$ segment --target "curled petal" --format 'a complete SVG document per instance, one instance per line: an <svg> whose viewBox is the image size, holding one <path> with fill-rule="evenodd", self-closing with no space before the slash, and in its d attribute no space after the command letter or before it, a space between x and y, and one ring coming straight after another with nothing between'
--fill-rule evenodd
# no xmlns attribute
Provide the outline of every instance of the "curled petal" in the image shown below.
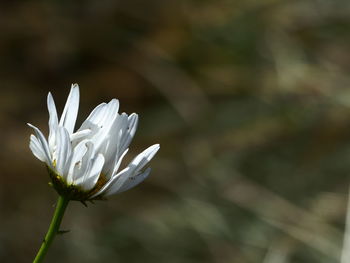
<svg viewBox="0 0 350 263"><path fill-rule="evenodd" d="M133 178L142 173L141 171L144 167L154 156L160 148L159 143L151 146L138 155L134 159L127 167L117 174L110 179L93 197L100 195L111 195L119 192L119 191L123 186L126 181L130 178ZM132 185L135 186L136 184ZM127 188L130 189L131 187Z"/></svg>
<svg viewBox="0 0 350 263"><path fill-rule="evenodd" d="M72 184L74 180L73 175L75 178L75 173L77 173L82 166L82 160L87 151L87 145L86 147L87 140L83 140L85 141L81 141L74 149L72 156L71 161L67 175L66 180L68 184Z"/></svg>
<svg viewBox="0 0 350 263"><path fill-rule="evenodd" d="M98 154L97 157L93 158L90 162L89 168L86 173L85 175L82 183L81 186L85 191L88 191L92 189L96 184L101 174L101 171L103 167L104 163L104 158L102 154ZM77 185L79 185L78 182Z"/></svg>
<svg viewBox="0 0 350 263"><path fill-rule="evenodd" d="M36 127L31 124L28 123L28 127L29 126L34 129L35 134L38 142L39 142L40 148L41 148L43 152L45 157L45 161L47 165L51 168L53 168L51 156L48 144L44 136L40 130Z"/></svg>
<svg viewBox="0 0 350 263"><path fill-rule="evenodd" d="M40 161L45 162L46 162L47 159L44 151L41 144L38 140L34 135L31 135L30 138L30 145L29 145L31 150L35 157L37 157Z"/></svg>

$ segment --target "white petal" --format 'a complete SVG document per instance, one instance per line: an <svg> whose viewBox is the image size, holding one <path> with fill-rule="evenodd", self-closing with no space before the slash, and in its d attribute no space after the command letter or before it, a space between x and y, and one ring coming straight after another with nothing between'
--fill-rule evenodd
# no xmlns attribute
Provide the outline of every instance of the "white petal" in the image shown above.
<svg viewBox="0 0 350 263"><path fill-rule="evenodd" d="M67 163L71 156L71 151L72 153L70 140L68 132L64 127L59 127L57 131L56 137L57 141L57 155L56 153L57 158L56 163L56 169L58 173L62 176L65 176L65 171L68 170L67 167Z"/></svg>
<svg viewBox="0 0 350 263"><path fill-rule="evenodd" d="M31 124L28 123L28 127L29 126L34 129L34 131L42 149L45 155L45 161L47 165L51 168L53 168L52 163L51 154L49 150L48 144L44 136L39 129Z"/></svg>
<svg viewBox="0 0 350 263"><path fill-rule="evenodd" d="M49 93L47 99L47 104L49 115L49 146L51 151L55 150L55 138L56 130L58 126L58 120L56 107L52 96L50 92Z"/></svg>
<svg viewBox="0 0 350 263"><path fill-rule="evenodd" d="M97 124L103 126L111 126L112 124L110 121L115 119L117 115L119 108L119 101L115 99L112 99L106 106L106 110L104 115L102 117Z"/></svg>
<svg viewBox="0 0 350 263"><path fill-rule="evenodd" d="M106 178L108 181L98 192L93 195L93 197L99 195L104 192L106 188L110 187L110 186L113 182L117 180L116 178L119 177L127 172L130 172L130 168L128 167L127 167L122 171L116 175L117 171L119 168L122 161L124 157L127 153L129 149L126 149L122 155L118 159L117 157L115 167L112 167L109 172L105 173L106 172L102 171L106 176ZM113 173L115 176L112 178Z"/></svg>
<svg viewBox="0 0 350 263"><path fill-rule="evenodd" d="M125 155L126 155L129 149L126 149L122 154L121 156L116 156L115 162L114 164L114 168L113 166L109 175L107 172L107 178L109 179L115 174L117 174L117 172Z"/></svg>
<svg viewBox="0 0 350 263"><path fill-rule="evenodd" d="M127 181L129 177L133 177L140 174L140 170L144 168L144 167L154 156L159 149L160 148L159 143L151 146L135 157L131 163L124 169L120 172L114 176L106 183L104 187L99 190L93 197L101 194L106 195L104 194L111 195L109 194L117 193L122 186Z"/></svg>
<svg viewBox="0 0 350 263"><path fill-rule="evenodd" d="M122 171L118 177L118 179L113 182L103 193L104 196L108 196L126 191L134 187L143 181L150 173L151 169L149 166L144 172L140 172L136 173L131 171L131 169L127 168Z"/></svg>
<svg viewBox="0 0 350 263"><path fill-rule="evenodd" d="M68 184L72 184L73 182L74 173L77 172L77 169L80 169L82 165L82 160L87 151L87 149L86 144L87 140L83 140L85 141L81 141L74 149L72 156L70 165L66 179Z"/></svg>
<svg viewBox="0 0 350 263"><path fill-rule="evenodd" d="M107 160L109 165L113 165L114 167L118 160L117 160L120 156L128 147L136 131L137 124L138 118L137 114L133 114L129 116L123 112L118 118L113 126L109 135L110 139L110 145L108 149L105 154Z"/></svg>
<svg viewBox="0 0 350 263"><path fill-rule="evenodd" d="M106 103L102 103L95 107L94 109L83 123L79 129L80 132L80 130L89 129L94 130L94 127L97 127L97 124L105 113L106 109Z"/></svg>
<svg viewBox="0 0 350 263"><path fill-rule="evenodd" d="M70 135L70 139L72 142L72 144L77 144L77 141L78 143L80 139L81 140L88 136L92 133L92 130L88 129L83 129L85 130L81 130L74 133Z"/></svg>
<svg viewBox="0 0 350 263"><path fill-rule="evenodd" d="M117 120L118 115L119 103L116 99L112 99L105 107L105 109L103 113L95 123L98 127L98 132L94 135L91 138L95 147L96 151L102 152L102 147L105 151L107 148L109 143L105 141L108 141L110 136L109 136L111 129L114 125L114 124Z"/></svg>
<svg viewBox="0 0 350 263"><path fill-rule="evenodd" d="M110 195L113 193L117 192L122 185L124 184L131 174L132 171L131 171L130 167L127 167L124 169L115 176L108 181L99 191L95 193L92 197L93 198L97 196L102 194L105 195Z"/></svg>
<svg viewBox="0 0 350 263"><path fill-rule="evenodd" d="M71 90L64 108L59 124L60 126L64 126L70 134L72 134L74 129L75 124L77 117L79 105L79 99L80 95L79 90L79 86L76 84L72 84Z"/></svg>
<svg viewBox="0 0 350 263"><path fill-rule="evenodd" d="M138 116L135 112L128 117L128 124L127 131L126 131L121 139L120 145L121 151L125 151L124 150L129 147L130 143L134 136L137 128L138 122Z"/></svg>
<svg viewBox="0 0 350 263"><path fill-rule="evenodd" d="M132 169L137 172L143 168L154 156L157 152L159 150L160 146L159 144L156 144L149 147L137 156L134 159L128 166Z"/></svg>
<svg viewBox="0 0 350 263"><path fill-rule="evenodd" d="M95 153L94 146L91 141L87 141L85 144L87 150L85 154L81 160L81 165L74 170L73 179L73 184L77 185L81 185L86 177L86 176L88 172L91 168L91 161Z"/></svg>
<svg viewBox="0 0 350 263"><path fill-rule="evenodd" d="M145 178L147 178L151 171L151 168L149 167L143 172L137 174L133 176L129 176L128 179L124 183L116 192L111 192L113 191L106 192L106 196L114 194L123 192L128 190L134 187L143 181L144 181Z"/></svg>
<svg viewBox="0 0 350 263"><path fill-rule="evenodd" d="M102 170L104 163L104 158L102 154L98 154L97 157L91 160L91 163L82 183L81 186L84 189L82 190L88 191L92 189L96 184L98 180Z"/></svg>
<svg viewBox="0 0 350 263"><path fill-rule="evenodd" d="M121 151L120 142L121 144L121 139L127 127L128 116L124 113L122 115L118 115L117 118L114 123L109 132L108 137L109 142L104 152L105 160L106 162L104 168L104 173L108 176L106 177L110 178L113 172L113 169L118 161L118 160L120 156L125 150Z"/></svg>
<svg viewBox="0 0 350 263"><path fill-rule="evenodd" d="M43 149L40 142L38 140L34 135L31 135L30 138L30 144L29 146L34 156L36 157L43 162L46 162L46 157Z"/></svg>

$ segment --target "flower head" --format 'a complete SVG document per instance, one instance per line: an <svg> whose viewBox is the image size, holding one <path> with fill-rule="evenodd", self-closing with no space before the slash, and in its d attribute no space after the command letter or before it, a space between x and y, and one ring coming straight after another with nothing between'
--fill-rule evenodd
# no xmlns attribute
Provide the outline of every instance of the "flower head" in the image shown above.
<svg viewBox="0 0 350 263"><path fill-rule="evenodd" d="M47 102L49 114L49 135L47 140L38 128L28 123L34 130L35 135L30 135L30 148L33 154L40 160L46 163L53 185L60 195L64 195L73 200L83 201L87 200L100 199L107 196L125 191L135 186L141 182L149 175L151 168L143 169L160 148L159 144L152 145L134 158L123 170L119 169L122 161L128 150L129 145L136 131L138 120L138 115L134 113L130 115L123 113L119 114L119 100L113 99L108 103L102 103L96 107L82 124L80 128L74 132L79 106L79 88L77 84L73 84L62 114L59 120L52 94L48 93Z"/></svg>

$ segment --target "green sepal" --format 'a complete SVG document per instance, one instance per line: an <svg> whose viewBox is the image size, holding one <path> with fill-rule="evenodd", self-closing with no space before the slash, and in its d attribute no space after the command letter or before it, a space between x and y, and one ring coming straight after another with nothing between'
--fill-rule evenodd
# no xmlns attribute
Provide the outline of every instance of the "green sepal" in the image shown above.
<svg viewBox="0 0 350 263"><path fill-rule="evenodd" d="M80 201L81 202L86 206L87 206L85 202L86 201L101 200L105 200L105 198L101 196L91 197L94 194L100 189L96 188L101 186L97 185L92 189L88 191L83 190L81 187L74 185L70 185L59 175L55 173L52 169L47 166L47 168L51 181L49 184L51 186L56 190L58 194L67 198L70 200Z"/></svg>

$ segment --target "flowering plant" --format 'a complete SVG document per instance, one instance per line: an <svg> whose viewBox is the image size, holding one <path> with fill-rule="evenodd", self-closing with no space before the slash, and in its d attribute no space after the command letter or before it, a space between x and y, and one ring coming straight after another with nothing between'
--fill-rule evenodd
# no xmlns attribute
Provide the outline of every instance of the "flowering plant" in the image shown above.
<svg viewBox="0 0 350 263"><path fill-rule="evenodd" d="M47 140L41 131L31 124L27 124L35 131L30 137L30 148L35 157L46 164L51 179L51 183L58 193L59 197L54 217L42 246L34 262L40 262L45 254L49 244L57 232L65 209L70 200L77 200L83 203L97 199L103 199L108 196L126 191L140 183L149 175L151 168L144 169L160 148L159 144L152 145L134 158L124 169L120 170L121 163L135 134L138 121L138 115L134 113L130 115L123 113L119 114L119 100L113 99L108 103L102 103L96 107L82 124L78 130L74 131L78 112L80 95L78 85L73 83L60 120L58 117L56 107L51 93L48 94L47 103L49 114L49 135Z"/></svg>

